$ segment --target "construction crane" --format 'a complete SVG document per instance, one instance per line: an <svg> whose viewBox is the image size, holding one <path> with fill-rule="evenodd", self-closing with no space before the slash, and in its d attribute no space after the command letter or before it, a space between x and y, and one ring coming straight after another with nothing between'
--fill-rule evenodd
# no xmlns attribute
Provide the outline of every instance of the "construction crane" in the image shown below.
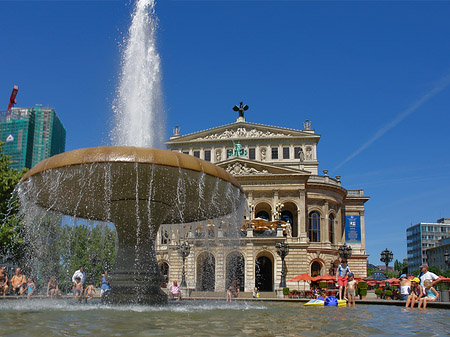
<svg viewBox="0 0 450 337"><path fill-rule="evenodd" d="M17 102L16 101L16 96L18 92L19 87L16 85L14 85L13 88L12 94L11 94L8 107L8 110L11 110Z"/></svg>

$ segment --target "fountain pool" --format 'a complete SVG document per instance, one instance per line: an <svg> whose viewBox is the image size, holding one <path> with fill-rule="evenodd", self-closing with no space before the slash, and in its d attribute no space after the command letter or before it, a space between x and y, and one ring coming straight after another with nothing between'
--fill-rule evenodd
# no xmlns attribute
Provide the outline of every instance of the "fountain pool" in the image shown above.
<svg viewBox="0 0 450 337"><path fill-rule="evenodd" d="M106 336L213 336L373 336L438 336L447 335L450 328L450 311L430 308L426 310L410 309L395 306L369 305L358 305L356 309L335 307L304 307L302 303L241 301L229 303L222 301L184 301L163 306L117 306L111 307L94 304L81 305L70 301L60 300L56 301L33 299L29 301L20 301L8 300L0 302L0 314L2 318L1 336L29 336L32 330L33 336L81 336L85 335Z"/></svg>

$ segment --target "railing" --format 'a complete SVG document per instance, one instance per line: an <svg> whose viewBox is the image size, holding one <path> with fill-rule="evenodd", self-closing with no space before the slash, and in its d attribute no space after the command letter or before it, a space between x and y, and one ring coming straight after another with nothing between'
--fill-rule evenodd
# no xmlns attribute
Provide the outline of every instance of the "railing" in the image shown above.
<svg viewBox="0 0 450 337"><path fill-rule="evenodd" d="M364 190L362 189L358 190L347 190L347 197L363 197L364 195Z"/></svg>
<svg viewBox="0 0 450 337"><path fill-rule="evenodd" d="M341 185L339 181L333 178L328 176L310 175L309 179L308 180L309 182L313 182L326 183L334 185L339 186Z"/></svg>

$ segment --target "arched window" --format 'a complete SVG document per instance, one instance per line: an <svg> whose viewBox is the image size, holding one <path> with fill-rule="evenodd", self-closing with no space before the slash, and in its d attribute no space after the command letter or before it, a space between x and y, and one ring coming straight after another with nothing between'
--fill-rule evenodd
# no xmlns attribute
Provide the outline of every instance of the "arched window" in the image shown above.
<svg viewBox="0 0 450 337"><path fill-rule="evenodd" d="M309 221L308 234L310 242L320 242L320 214L316 211L314 211L309 214Z"/></svg>
<svg viewBox="0 0 450 337"><path fill-rule="evenodd" d="M334 243L334 227L335 217L333 213L329 214L329 241L332 243Z"/></svg>
<svg viewBox="0 0 450 337"><path fill-rule="evenodd" d="M314 261L311 265L311 276L316 277L314 276L319 276L321 273L321 267L322 267L320 263L316 261Z"/></svg>
<svg viewBox="0 0 450 337"><path fill-rule="evenodd" d="M256 214L256 218L260 218L265 219L269 221L270 219L269 214L265 211L260 211Z"/></svg>

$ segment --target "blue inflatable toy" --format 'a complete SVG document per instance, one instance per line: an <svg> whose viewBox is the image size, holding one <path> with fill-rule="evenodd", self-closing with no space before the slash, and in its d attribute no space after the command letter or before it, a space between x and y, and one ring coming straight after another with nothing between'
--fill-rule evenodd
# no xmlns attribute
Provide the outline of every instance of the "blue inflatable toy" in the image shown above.
<svg viewBox="0 0 450 337"><path fill-rule="evenodd" d="M324 302L324 306L336 306L337 308L338 304L338 300L335 297L331 296L329 297L327 297Z"/></svg>

